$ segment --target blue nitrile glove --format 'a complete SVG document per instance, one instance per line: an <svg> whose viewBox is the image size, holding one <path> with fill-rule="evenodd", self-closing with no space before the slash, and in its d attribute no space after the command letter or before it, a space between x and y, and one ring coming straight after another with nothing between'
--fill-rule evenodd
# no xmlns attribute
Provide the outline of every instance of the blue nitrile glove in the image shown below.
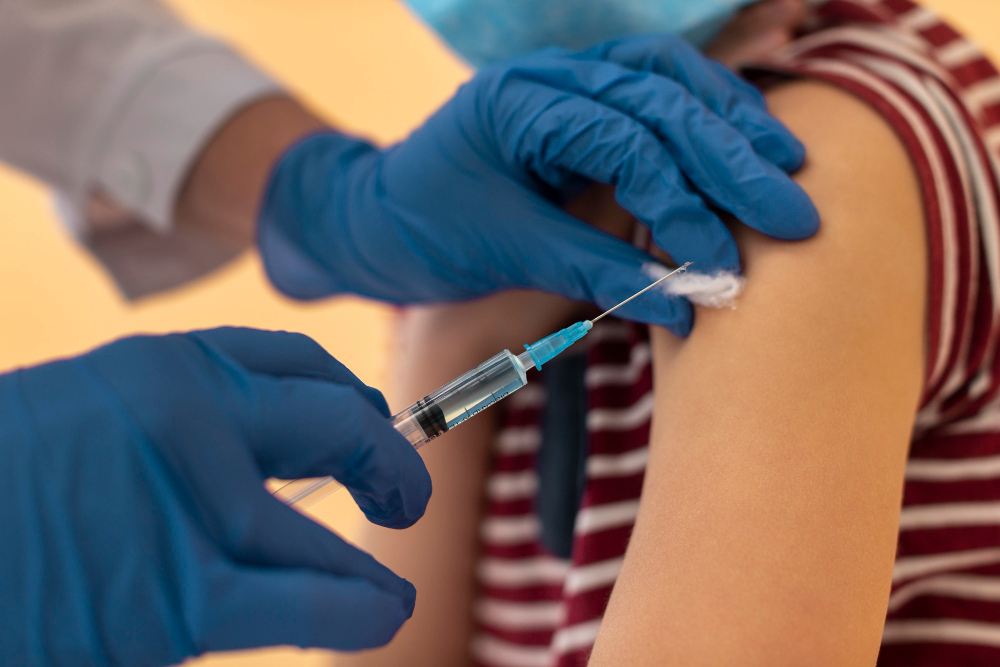
<svg viewBox="0 0 1000 667"><path fill-rule="evenodd" d="M171 665L203 652L283 644L352 650L385 644L414 610L415 588L369 556L269 495L262 485L264 478L332 475L345 484L371 521L391 527L407 527L423 514L432 486L420 456L389 424L386 401L308 338L297 334L240 329L221 329L185 334L124 339L82 356L0 376L0 663L7 665L125 665L132 667Z"/></svg>
<svg viewBox="0 0 1000 667"><path fill-rule="evenodd" d="M697 272L739 268L738 250L731 235L711 205L730 212L755 229L783 240L810 237L818 228L818 214L805 192L785 174L802 166L804 147L767 111L762 96L748 84L673 36L623 38L575 55L554 48L484 69L408 139L384 151L334 132L308 137L290 149L275 168L260 214L259 240L267 271L278 289L302 299L347 292L399 303L467 299L505 288L536 288L609 307L650 284L640 266L652 258L628 244L576 220L558 208L591 180L615 185L618 203L651 228L655 242L679 263L693 260ZM665 325L684 335L690 328L691 308L687 301L652 292L621 309L624 317Z"/></svg>

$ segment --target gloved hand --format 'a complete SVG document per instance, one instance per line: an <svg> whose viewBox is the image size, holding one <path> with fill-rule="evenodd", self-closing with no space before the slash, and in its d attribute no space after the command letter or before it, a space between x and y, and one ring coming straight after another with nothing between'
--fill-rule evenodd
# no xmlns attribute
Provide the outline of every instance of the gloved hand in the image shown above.
<svg viewBox="0 0 1000 667"><path fill-rule="evenodd" d="M783 239L803 239L818 230L818 214L806 194L784 173L801 167L804 147L767 111L762 97L754 88L673 36L625 38L578 54L552 49L484 69L408 139L384 151L334 132L305 138L286 153L275 169L261 209L258 234L266 269L277 288L294 297L311 298L345 292L401 303L467 299L505 288L536 288L609 307L650 284L640 266L652 258L628 244L577 221L559 208L589 180L615 185L617 201L652 230L653 240L677 262L694 261L697 272L739 268L739 256L733 238L711 206L722 208L761 232ZM690 304L654 291L622 308L624 317L665 325L684 335L690 327Z"/></svg>
<svg viewBox="0 0 1000 667"><path fill-rule="evenodd" d="M0 376L0 551L0 663L7 665L126 665L132 667L174 664L201 652L282 644L343 649L370 648L387 642L414 610L414 586L332 533L271 497L261 484L265 478L332 475L345 484L371 521L391 527L407 527L423 514L432 486L419 455L389 424L386 401L304 335L243 329L219 329L186 334L124 339L82 356Z"/></svg>

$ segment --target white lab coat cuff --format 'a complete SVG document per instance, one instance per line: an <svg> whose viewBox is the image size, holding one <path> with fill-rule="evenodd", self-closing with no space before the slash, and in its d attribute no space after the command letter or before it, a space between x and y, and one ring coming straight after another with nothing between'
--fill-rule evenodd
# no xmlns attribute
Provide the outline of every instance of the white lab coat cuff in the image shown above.
<svg viewBox="0 0 1000 667"><path fill-rule="evenodd" d="M222 43L202 35L188 33L158 44L154 49L143 49L126 62L126 73L106 98L90 136L94 138L84 178L85 187L75 193L63 193L61 209L71 232L82 240L86 239L89 229L85 211L89 195L99 188L132 212L154 232L165 234L171 229L176 200L188 172L208 141L234 113L254 100L279 92L281 87Z"/></svg>

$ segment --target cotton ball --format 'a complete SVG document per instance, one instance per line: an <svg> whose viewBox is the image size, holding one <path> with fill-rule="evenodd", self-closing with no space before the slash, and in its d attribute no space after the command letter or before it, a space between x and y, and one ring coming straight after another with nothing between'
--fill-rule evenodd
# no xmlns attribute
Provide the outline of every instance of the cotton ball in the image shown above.
<svg viewBox="0 0 1000 667"><path fill-rule="evenodd" d="M729 307L735 309L735 301L745 286L745 279L734 272L718 271L711 274L700 273L689 269L685 272L677 274L662 283L662 290L668 294L685 297L693 303L702 306L717 308ZM654 280L661 278L672 271L661 264L647 263L641 269Z"/></svg>

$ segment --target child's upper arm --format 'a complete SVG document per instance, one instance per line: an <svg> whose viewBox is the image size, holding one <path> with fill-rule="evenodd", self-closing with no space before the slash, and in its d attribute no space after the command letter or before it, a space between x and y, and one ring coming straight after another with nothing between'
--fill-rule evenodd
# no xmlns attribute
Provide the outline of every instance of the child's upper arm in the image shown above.
<svg viewBox="0 0 1000 667"><path fill-rule="evenodd" d="M692 664L874 664L883 625L893 562L905 459L922 382L926 254L922 209L917 181L901 143L876 113L845 93L819 83L793 83L770 94L771 109L808 145L809 163L796 178L816 201L824 223L816 238L800 243L776 242L749 231L740 231L748 285L735 310L699 311L691 339L681 343L662 330L654 333L656 407L650 456L637 523L593 653L591 665Z"/></svg>

